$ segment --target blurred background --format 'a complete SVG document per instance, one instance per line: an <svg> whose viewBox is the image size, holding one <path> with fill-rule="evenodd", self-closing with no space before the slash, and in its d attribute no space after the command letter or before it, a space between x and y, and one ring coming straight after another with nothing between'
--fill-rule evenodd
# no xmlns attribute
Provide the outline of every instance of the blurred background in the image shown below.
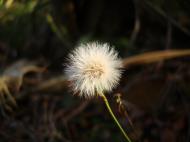
<svg viewBox="0 0 190 142"><path fill-rule="evenodd" d="M95 98L88 100L74 96L69 88L63 72L67 56L70 51L75 48L77 44L92 41L106 42L115 47L123 61L125 67L120 84L112 93L106 94L113 110L122 125L133 142L189 142L190 140L190 65L190 0L119 0L115 1L107 0L0 0L0 142L108 142L119 142L126 141L107 111L103 101L99 98Z"/></svg>

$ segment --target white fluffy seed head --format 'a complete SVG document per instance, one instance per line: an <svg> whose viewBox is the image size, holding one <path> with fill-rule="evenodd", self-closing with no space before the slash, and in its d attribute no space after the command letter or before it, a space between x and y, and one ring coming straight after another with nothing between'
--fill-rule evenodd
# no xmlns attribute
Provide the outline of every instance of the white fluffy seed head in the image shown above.
<svg viewBox="0 0 190 142"><path fill-rule="evenodd" d="M68 80L71 81L71 86L75 93L79 92L80 96L83 96L88 98L97 95L106 91L110 91L115 87L116 87L119 81L121 74L122 61L118 58L118 53L106 43L102 44L95 42L90 42L92 43L83 44L79 45L73 52L69 54L69 59L68 57L69 62L66 68L65 72Z"/></svg>

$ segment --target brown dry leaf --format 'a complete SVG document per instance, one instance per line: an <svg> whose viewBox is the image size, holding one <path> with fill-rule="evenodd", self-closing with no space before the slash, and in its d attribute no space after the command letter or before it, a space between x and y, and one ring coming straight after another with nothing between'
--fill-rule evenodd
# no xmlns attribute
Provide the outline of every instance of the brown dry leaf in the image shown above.
<svg viewBox="0 0 190 142"><path fill-rule="evenodd" d="M177 58L175 57L189 56L190 54L190 50L186 49L184 50L173 50L157 51L145 53L139 54L141 55L137 55L130 57L129 57L123 60L123 63L125 67L127 67L131 65L142 64L147 64L157 62L168 59Z"/></svg>
<svg viewBox="0 0 190 142"><path fill-rule="evenodd" d="M136 105L143 110L149 110L159 105L163 96L162 95L163 88L167 86L166 82L164 78L165 77L158 77L153 79L147 78L141 78L135 79L134 83L129 87L126 93L127 93L127 101L128 99L130 103L131 102ZM137 65L153 63L161 61L178 57L189 56L190 54L190 50L186 49L187 50L173 50L157 51L145 53L138 55L133 56L125 59L123 61L124 66L127 67L131 65Z"/></svg>
<svg viewBox="0 0 190 142"><path fill-rule="evenodd" d="M1 105L8 107L6 103L7 101L11 103L12 105L16 106L16 102L14 98L11 94L10 92L14 92L18 91L22 84L24 75L27 73L32 72L37 72L35 73L43 72L45 68L43 67L39 67L36 62L31 62L24 60L20 60L7 68L0 76L0 101Z"/></svg>

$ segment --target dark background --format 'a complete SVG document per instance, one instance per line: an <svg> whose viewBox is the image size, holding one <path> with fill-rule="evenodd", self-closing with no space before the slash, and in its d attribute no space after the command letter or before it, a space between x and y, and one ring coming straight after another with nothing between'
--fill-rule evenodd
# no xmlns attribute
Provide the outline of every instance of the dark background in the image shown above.
<svg viewBox="0 0 190 142"><path fill-rule="evenodd" d="M67 55L78 44L93 41L106 42L115 47L125 62L129 61L130 57L134 57L132 62L124 64L126 68L122 76L120 84L112 93L106 94L113 110L132 141L153 142L190 142L190 116L189 112L190 84L190 66L189 61L190 47L190 0L116 0L118 1L105 0L0 0L0 105L0 142L108 142L126 141L118 129L107 111L101 98L95 98L88 100L73 95L64 76L63 70ZM175 48L175 56L170 54ZM149 51L153 53L153 56L148 56ZM140 59L135 55L142 55ZM142 61L146 57L146 64Z"/></svg>

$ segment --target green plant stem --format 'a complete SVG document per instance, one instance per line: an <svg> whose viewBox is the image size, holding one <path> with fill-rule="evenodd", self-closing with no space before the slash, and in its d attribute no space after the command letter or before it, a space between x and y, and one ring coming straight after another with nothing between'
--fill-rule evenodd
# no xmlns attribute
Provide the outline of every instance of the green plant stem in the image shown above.
<svg viewBox="0 0 190 142"><path fill-rule="evenodd" d="M131 142L130 138L128 136L124 130L115 116L112 110L106 97L103 93L100 93L100 95L103 99L109 112L117 125L121 131L122 133L125 137L128 142Z"/></svg>

